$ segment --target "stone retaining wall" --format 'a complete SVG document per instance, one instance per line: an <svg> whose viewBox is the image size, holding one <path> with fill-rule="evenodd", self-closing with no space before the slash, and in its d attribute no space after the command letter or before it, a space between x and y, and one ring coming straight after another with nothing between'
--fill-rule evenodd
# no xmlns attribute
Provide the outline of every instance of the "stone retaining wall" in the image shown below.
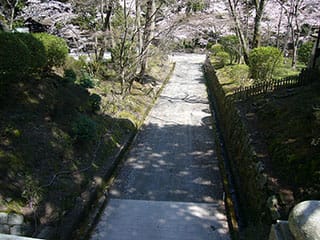
<svg viewBox="0 0 320 240"><path fill-rule="evenodd" d="M27 223L25 223L23 215L19 214L13 213L0 212L0 233L7 234L11 234L20 236L24 235L28 236L32 234L33 229L31 225Z"/></svg>
<svg viewBox="0 0 320 240"><path fill-rule="evenodd" d="M215 100L215 104L222 134L224 138L227 152L230 160L230 166L235 182L235 188L236 188L242 209L242 219L261 222L262 218L270 219L271 215L270 211L275 203L269 197L267 187L267 177L264 171L264 164L258 160L255 150L252 144L252 140L245 124L240 115L240 112L235 103L231 98L227 96L219 82L209 59L207 59L204 68L208 88L211 92Z"/></svg>

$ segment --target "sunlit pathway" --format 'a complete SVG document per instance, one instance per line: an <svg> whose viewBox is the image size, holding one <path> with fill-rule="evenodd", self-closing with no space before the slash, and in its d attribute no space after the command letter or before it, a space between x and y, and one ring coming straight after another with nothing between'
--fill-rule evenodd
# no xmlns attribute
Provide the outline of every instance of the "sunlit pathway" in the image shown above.
<svg viewBox="0 0 320 240"><path fill-rule="evenodd" d="M223 193L217 158L214 151L214 143L211 124L211 115L201 66L205 59L205 55L187 54L173 56L173 59L176 63L176 68L171 79L162 93L157 103L151 112L130 151L123 166L110 191L111 198L102 216L91 237L92 240L198 240L229 239L228 227L223 200Z"/></svg>

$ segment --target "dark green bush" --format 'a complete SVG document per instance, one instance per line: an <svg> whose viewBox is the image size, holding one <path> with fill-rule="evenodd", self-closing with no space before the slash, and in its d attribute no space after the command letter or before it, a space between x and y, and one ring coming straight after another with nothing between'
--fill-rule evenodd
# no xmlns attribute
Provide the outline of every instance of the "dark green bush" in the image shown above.
<svg viewBox="0 0 320 240"><path fill-rule="evenodd" d="M75 121L72 126L72 134L76 142L80 142L83 143L87 141L91 141L96 137L97 133L97 125L95 121L94 121L89 117L85 115L79 115L79 116Z"/></svg>
<svg viewBox="0 0 320 240"><path fill-rule="evenodd" d="M98 94L93 94L91 95L90 95L89 99L89 103L92 111L95 112L100 110L101 98Z"/></svg>
<svg viewBox="0 0 320 240"><path fill-rule="evenodd" d="M298 60L306 65L308 65L308 64L310 60L313 47L314 43L310 41L303 44L302 45L298 50Z"/></svg>
<svg viewBox="0 0 320 240"><path fill-rule="evenodd" d="M67 44L65 40L59 37L45 33L36 33L38 34L34 34L34 35L37 39L41 41L45 48L47 60L47 68L58 67L63 66L65 62L68 55L68 48Z"/></svg>
<svg viewBox="0 0 320 240"><path fill-rule="evenodd" d="M211 46L210 51L212 54L213 55L215 56L218 52L223 52L224 50L223 46L220 44L215 44Z"/></svg>
<svg viewBox="0 0 320 240"><path fill-rule="evenodd" d="M84 72L86 73L83 73L81 77L76 81L76 83L85 88L93 88L95 86L94 81L92 76L89 75L91 74Z"/></svg>
<svg viewBox="0 0 320 240"><path fill-rule="evenodd" d="M197 12L202 11L207 7L205 1L203 0L188 0L186 4L186 12L188 13L193 12Z"/></svg>
<svg viewBox="0 0 320 240"><path fill-rule="evenodd" d="M221 68L227 65L229 61L230 57L230 56L227 52L221 51L219 52L215 55L216 61L215 67L217 68Z"/></svg>
<svg viewBox="0 0 320 240"><path fill-rule="evenodd" d="M77 77L75 71L72 69L66 69L64 72L64 81L67 83L74 83L76 81Z"/></svg>
<svg viewBox="0 0 320 240"><path fill-rule="evenodd" d="M252 78L259 81L263 81L272 78L275 68L279 66L282 61L282 55L279 49L278 48L267 46L269 47L259 47L252 50L249 55L249 67L250 73Z"/></svg>
<svg viewBox="0 0 320 240"><path fill-rule="evenodd" d="M14 33L15 36L20 40L28 47L31 59L30 64L30 71L35 72L36 70L36 72L44 68L44 67L47 63L47 59L45 49L42 43L31 34L27 33Z"/></svg>
<svg viewBox="0 0 320 240"><path fill-rule="evenodd" d="M230 64L232 64L234 62L239 62L240 60L241 54L240 56L241 48L237 35L229 35L227 36L221 37L220 41L219 41L223 47L223 50L229 54L230 60Z"/></svg>
<svg viewBox="0 0 320 240"><path fill-rule="evenodd" d="M16 34L4 32L0 32L0 78L2 82L10 76L17 77L22 76L28 73L30 68L32 59L31 58L31 54L27 46L22 40L18 38Z"/></svg>

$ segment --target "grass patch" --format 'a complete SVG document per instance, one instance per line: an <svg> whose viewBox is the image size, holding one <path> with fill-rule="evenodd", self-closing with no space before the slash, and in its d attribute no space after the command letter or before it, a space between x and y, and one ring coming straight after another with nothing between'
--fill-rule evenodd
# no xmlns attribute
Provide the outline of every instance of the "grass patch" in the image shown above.
<svg viewBox="0 0 320 240"><path fill-rule="evenodd" d="M290 60L288 59L286 59L284 63L279 66L279 67L275 69L274 75L274 79L280 79L291 76L297 76L305 66L304 64L298 64L296 68L294 70L291 66Z"/></svg>
<svg viewBox="0 0 320 240"><path fill-rule="evenodd" d="M210 59L213 66L215 67L218 78L226 94L226 95L230 95L237 89L241 87L247 87L252 85L256 82L250 78L249 68L246 64L241 64L227 65L223 67L220 66L219 60L218 60L213 55ZM295 76L299 75L300 71L305 67L303 64L298 64L295 70L292 68L288 59L286 59L285 63L281 64L280 67L275 70L273 77L275 79L280 79L291 76Z"/></svg>
<svg viewBox="0 0 320 240"><path fill-rule="evenodd" d="M253 83L253 81L249 79L249 70L248 66L243 64L238 64L240 65L228 65L222 68L217 70L217 75L220 82L226 94L227 95L232 94L234 90L239 89L237 88L249 86Z"/></svg>

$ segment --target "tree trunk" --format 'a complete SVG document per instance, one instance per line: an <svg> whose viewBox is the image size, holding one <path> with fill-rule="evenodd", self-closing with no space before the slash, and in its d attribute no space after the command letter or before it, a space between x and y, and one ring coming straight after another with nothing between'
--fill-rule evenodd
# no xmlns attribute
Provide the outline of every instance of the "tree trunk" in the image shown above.
<svg viewBox="0 0 320 240"><path fill-rule="evenodd" d="M136 8L136 29L138 41L138 47L139 55L141 54L143 46L143 41L141 31L141 9L140 0L135 0Z"/></svg>
<svg viewBox="0 0 320 240"><path fill-rule="evenodd" d="M155 4L154 0L148 0L147 2L146 21L144 29L143 40L143 45L141 53L141 67L139 75L140 79L143 79L147 66L148 59L149 47L154 36L155 22Z"/></svg>
<svg viewBox="0 0 320 240"><path fill-rule="evenodd" d="M249 50L247 42L247 40L244 36L241 26L241 24L236 12L235 3L232 3L231 0L228 0L230 11L232 17L234 22L238 38L242 48L244 60L247 65L249 64Z"/></svg>
<svg viewBox="0 0 320 240"><path fill-rule="evenodd" d="M280 48L280 30L282 22L283 8L281 8L281 10L278 23L277 30L276 46L278 48Z"/></svg>
<svg viewBox="0 0 320 240"><path fill-rule="evenodd" d="M263 13L265 4L265 0L258 0L254 1L255 5L256 13L254 21L254 26L253 43L253 48L259 47L261 43L261 35L260 30L261 20Z"/></svg>
<svg viewBox="0 0 320 240"><path fill-rule="evenodd" d="M110 0L105 3L105 0L101 0L100 12L102 17L102 31L104 32L103 41L103 46L101 46L99 54L98 59L100 62L102 60L107 47L108 41L108 36L111 36L111 16L113 8L113 0ZM106 15L106 17L103 17L105 13L105 6L107 6Z"/></svg>

